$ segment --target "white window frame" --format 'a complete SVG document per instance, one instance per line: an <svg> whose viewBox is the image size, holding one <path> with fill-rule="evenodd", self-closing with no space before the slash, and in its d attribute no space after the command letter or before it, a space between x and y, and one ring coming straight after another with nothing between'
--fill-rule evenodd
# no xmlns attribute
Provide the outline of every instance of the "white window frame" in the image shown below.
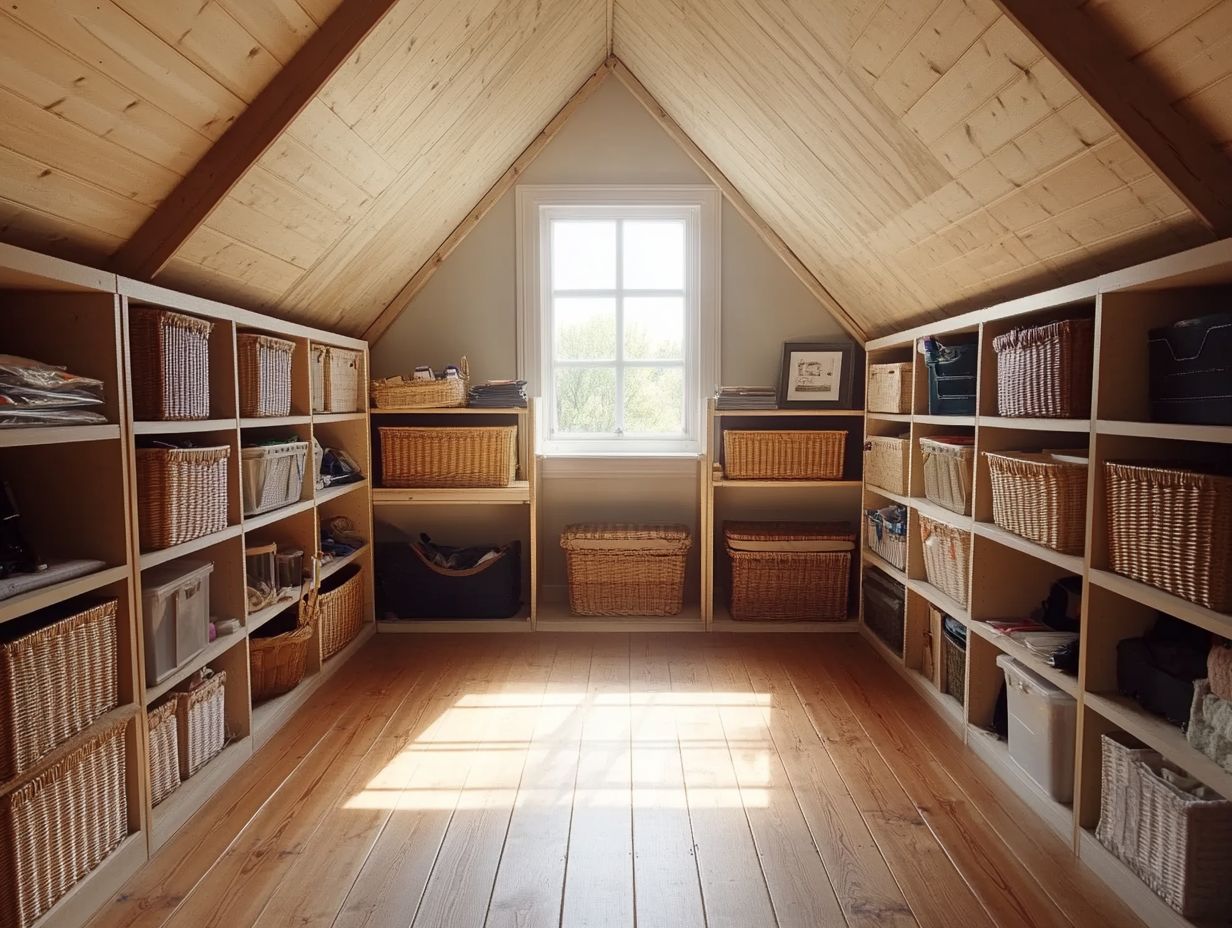
<svg viewBox="0 0 1232 928"><path fill-rule="evenodd" d="M542 413L538 418L537 450L545 456L694 456L704 452L707 433L705 418L706 400L717 384L720 347L720 191L705 185L645 186L522 185L517 188L518 339L520 376L528 381L528 393L542 397ZM619 435L555 437L553 433L550 248L550 221L562 218L576 219L645 218L682 219L686 225L686 341L684 434L663 438Z"/></svg>

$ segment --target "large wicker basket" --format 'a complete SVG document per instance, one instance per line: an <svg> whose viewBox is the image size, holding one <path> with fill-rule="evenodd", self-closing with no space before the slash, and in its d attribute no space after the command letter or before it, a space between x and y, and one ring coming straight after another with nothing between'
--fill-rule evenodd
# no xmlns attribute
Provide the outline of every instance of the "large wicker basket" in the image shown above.
<svg viewBox="0 0 1232 928"><path fill-rule="evenodd" d="M208 419L210 412L209 365L209 339L214 324L208 321L151 307L131 306L129 314L129 339L131 360L133 415L136 420L189 420Z"/></svg>
<svg viewBox="0 0 1232 928"><path fill-rule="evenodd" d="M942 680L941 690L951 696L961 704L965 704L966 660L966 650L953 640L951 636L942 631L940 634L942 654L941 670Z"/></svg>
<svg viewBox="0 0 1232 928"><path fill-rule="evenodd" d="M1183 791L1165 779L1161 772L1170 765L1157 753L1119 734L1102 736L1102 765L1100 818L1096 831L1097 839L1135 873L1173 909L1190 919L1225 919L1232 915L1232 893L1227 880L1232 870L1232 802L1206 791L1202 796Z"/></svg>
<svg viewBox="0 0 1232 928"><path fill-rule="evenodd" d="M54 763L5 788L0 797L0 928L28 928L76 884L99 865L122 842L128 830L125 766L125 730L132 719L119 719L101 730L79 736Z"/></svg>
<svg viewBox="0 0 1232 928"><path fill-rule="evenodd" d="M150 787L152 805L158 805L182 784L179 759L179 742L176 698L172 698L150 711L147 716Z"/></svg>
<svg viewBox="0 0 1232 928"><path fill-rule="evenodd" d="M869 412L878 413L905 414L911 412L913 367L911 361L898 363L876 364L869 366L868 388L866 405Z"/></svg>
<svg viewBox="0 0 1232 928"><path fill-rule="evenodd" d="M574 524L566 527L560 541L566 557L570 610L577 615L627 615L666 616L679 614L683 606L683 587L687 553L692 544L687 527L680 525L611 524Z"/></svg>
<svg viewBox="0 0 1232 928"><path fill-rule="evenodd" d="M970 558L970 534L963 530L920 514L919 519L926 577L929 583L965 607L968 601L968 582Z"/></svg>
<svg viewBox="0 0 1232 928"><path fill-rule="evenodd" d="M725 429L723 435L724 475L729 479L798 480L837 480L842 478L847 433L843 431L799 430L747 430Z"/></svg>
<svg viewBox="0 0 1232 928"><path fill-rule="evenodd" d="M1114 571L1219 612L1232 612L1232 477L1168 467L1109 462L1105 464L1109 567Z"/></svg>
<svg viewBox="0 0 1232 928"><path fill-rule="evenodd" d="M295 628L280 634L267 636L251 635L249 640L250 678L251 697L254 703L281 695L294 689L304 678L309 650L315 640L313 626L318 614L318 581L319 561L313 558L313 582L306 584L307 591L298 604Z"/></svg>
<svg viewBox="0 0 1232 928"><path fill-rule="evenodd" d="M237 345L241 417L276 417L290 415L292 401L292 360L295 346L294 342L256 333L238 333L236 337Z"/></svg>
<svg viewBox="0 0 1232 928"><path fill-rule="evenodd" d="M842 621L848 619L848 592L850 587L852 554L857 534L844 523L766 522L726 522L722 528L731 568L730 610L733 620L791 620Z"/></svg>
<svg viewBox="0 0 1232 928"><path fill-rule="evenodd" d="M141 448L136 449L137 488L141 550L163 549L223 530L227 524L227 463L231 449L225 446L189 449Z"/></svg>
<svg viewBox="0 0 1232 928"><path fill-rule="evenodd" d="M183 779L191 777L222 751L226 741L225 706L225 684L227 675L225 671L219 671L194 690L177 694L176 707L179 747L180 772Z"/></svg>
<svg viewBox="0 0 1232 928"><path fill-rule="evenodd" d="M1086 458L1053 453L986 452L992 490L993 520L1000 527L1036 543L1066 554L1082 555L1084 548L1088 469Z"/></svg>
<svg viewBox="0 0 1232 928"><path fill-rule="evenodd" d="M871 509L866 511L865 542L869 549L880 556L893 566L901 570L905 569L907 545L907 517L906 508L902 506L895 506L882 510ZM891 514L895 517L887 518Z"/></svg>
<svg viewBox="0 0 1232 928"><path fill-rule="evenodd" d="M943 507L963 515L970 515L972 503L972 481L974 454L973 439L965 436L952 437L919 438L924 474L925 497Z"/></svg>
<svg viewBox="0 0 1232 928"><path fill-rule="evenodd" d="M906 495L908 491L908 482L910 451L910 437L867 436L864 446L864 480L867 485L900 495Z"/></svg>
<svg viewBox="0 0 1232 928"><path fill-rule="evenodd" d="M397 488L506 487L515 479L517 464L517 426L457 427L380 427L382 486Z"/></svg>
<svg viewBox="0 0 1232 928"><path fill-rule="evenodd" d="M1034 327L1014 330L993 339L993 347L997 354L998 388L998 411L1001 416L1028 417L1082 418L1089 416L1091 407L1094 323L1092 319L1071 319Z"/></svg>
<svg viewBox="0 0 1232 928"><path fill-rule="evenodd" d="M340 651L356 638L362 629L364 620L363 609L363 574L357 568L353 574L333 590L320 593L318 599L318 620L320 632L321 659L325 661Z"/></svg>
<svg viewBox="0 0 1232 928"><path fill-rule="evenodd" d="M45 627L36 627L45 614L38 613L16 623L22 633L0 647L0 783L27 770L60 745L90 726L118 704L116 628L117 600L112 600L80 610ZM36 626L25 632L26 625Z"/></svg>
<svg viewBox="0 0 1232 928"><path fill-rule="evenodd" d="M463 356L459 366L461 377L457 379L416 380L399 376L372 381L371 396L373 404L380 409L401 408L433 408L462 407L467 406L469 374L468 360Z"/></svg>

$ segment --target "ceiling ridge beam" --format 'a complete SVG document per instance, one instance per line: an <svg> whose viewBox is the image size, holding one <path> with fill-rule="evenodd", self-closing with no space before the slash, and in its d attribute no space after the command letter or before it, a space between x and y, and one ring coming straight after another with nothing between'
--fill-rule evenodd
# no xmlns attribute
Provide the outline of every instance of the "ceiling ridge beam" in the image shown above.
<svg viewBox="0 0 1232 928"><path fill-rule="evenodd" d="M340 5L259 93L239 116L112 258L111 265L118 272L146 281L154 278L232 190L237 182L265 153L399 0L348 0Z"/></svg>
<svg viewBox="0 0 1232 928"><path fill-rule="evenodd" d="M368 327L362 337L371 343L379 339L410 304L444 262L497 203L517 182L529 166L556 136L576 111L594 92L610 73L610 58L597 68L518 156L510 166L485 193L478 202L421 266Z"/></svg>
<svg viewBox="0 0 1232 928"><path fill-rule="evenodd" d="M1220 237L1232 233L1232 162L1221 153L1201 127L1175 110L1161 87L1138 64L1125 58L1093 20L1067 0L995 0L1000 9L1028 35L1200 220Z"/></svg>

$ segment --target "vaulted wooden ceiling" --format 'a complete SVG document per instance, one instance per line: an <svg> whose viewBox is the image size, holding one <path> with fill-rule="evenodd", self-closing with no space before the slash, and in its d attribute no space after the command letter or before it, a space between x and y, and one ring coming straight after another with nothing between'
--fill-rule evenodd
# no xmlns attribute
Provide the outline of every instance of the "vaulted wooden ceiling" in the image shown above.
<svg viewBox="0 0 1232 928"><path fill-rule="evenodd" d="M0 12L0 239L129 271L190 290L357 334L398 308L461 233L494 184L511 182L569 101L613 53L697 149L795 259L869 336L1232 234L1232 0L341 0L10 0Z"/></svg>

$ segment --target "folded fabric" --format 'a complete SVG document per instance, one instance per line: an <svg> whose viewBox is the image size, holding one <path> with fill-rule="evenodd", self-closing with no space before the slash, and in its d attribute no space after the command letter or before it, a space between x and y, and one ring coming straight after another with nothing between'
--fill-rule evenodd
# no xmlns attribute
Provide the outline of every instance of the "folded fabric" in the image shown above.
<svg viewBox="0 0 1232 928"><path fill-rule="evenodd" d="M29 573L15 573L0 579L0 600L46 587L57 583L86 575L102 569L106 566L105 561L90 559L79 559L75 560L51 560L45 570Z"/></svg>
<svg viewBox="0 0 1232 928"><path fill-rule="evenodd" d="M1208 678L1212 694L1223 700L1232 700L1232 643L1222 640L1217 640L1212 646L1208 655L1207 664Z"/></svg>
<svg viewBox="0 0 1232 928"><path fill-rule="evenodd" d="M1207 680L1197 680L1194 685L1194 697L1187 737L1190 744L1228 771L1232 771L1232 701L1224 700L1212 694Z"/></svg>

